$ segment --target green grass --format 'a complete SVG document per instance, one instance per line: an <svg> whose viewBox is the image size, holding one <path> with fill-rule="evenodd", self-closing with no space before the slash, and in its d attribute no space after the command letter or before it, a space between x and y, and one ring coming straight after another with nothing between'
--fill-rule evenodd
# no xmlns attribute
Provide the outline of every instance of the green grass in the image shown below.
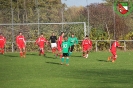
<svg viewBox="0 0 133 88"><path fill-rule="evenodd" d="M42 56L38 56L38 54L36 53L27 53L27 54L26 58L21 58L19 57L19 53L7 53L4 55L0 55L0 88L132 88L133 86L133 55L131 51L124 52L120 51L118 53L118 57L115 63L110 62L106 62L107 58L110 54L109 52L94 52L90 53L89 58L87 59L81 57L82 53L73 53L71 57L70 56L69 66L64 65L60 65L60 59L58 58L54 58L54 57L51 53L47 53L46 57Z"/></svg>

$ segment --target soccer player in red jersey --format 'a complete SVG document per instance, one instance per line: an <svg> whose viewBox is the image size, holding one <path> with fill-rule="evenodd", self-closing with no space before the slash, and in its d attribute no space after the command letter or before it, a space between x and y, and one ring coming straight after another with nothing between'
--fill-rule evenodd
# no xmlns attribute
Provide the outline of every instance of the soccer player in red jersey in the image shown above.
<svg viewBox="0 0 133 88"><path fill-rule="evenodd" d="M64 33L63 31L61 34L61 37L60 35L57 41L57 46L58 52L60 56L61 59L62 57L62 50L61 46L63 41Z"/></svg>
<svg viewBox="0 0 133 88"><path fill-rule="evenodd" d="M108 61L112 60L112 62L115 62L116 58L117 60L116 48L119 47L123 47L125 46L120 46L120 43L119 45L117 38L112 44L111 48L109 50L112 54L112 56L108 57Z"/></svg>
<svg viewBox="0 0 133 88"><path fill-rule="evenodd" d="M36 41L35 44L37 44L39 47L39 55L45 55L44 48L45 43L47 43L47 41L42 32L40 36Z"/></svg>
<svg viewBox="0 0 133 88"><path fill-rule="evenodd" d="M0 35L0 53L3 54L4 54L4 48L6 43L6 39L2 34L1 32Z"/></svg>
<svg viewBox="0 0 133 88"><path fill-rule="evenodd" d="M83 53L83 57L88 58L88 54L92 47L92 42L88 37L88 36L87 34L85 38L82 42Z"/></svg>
<svg viewBox="0 0 133 88"><path fill-rule="evenodd" d="M25 57L26 53L25 46L26 48L26 43L24 35L23 36L22 32L19 32L19 34L16 38L16 43L19 49L20 53L20 57Z"/></svg>

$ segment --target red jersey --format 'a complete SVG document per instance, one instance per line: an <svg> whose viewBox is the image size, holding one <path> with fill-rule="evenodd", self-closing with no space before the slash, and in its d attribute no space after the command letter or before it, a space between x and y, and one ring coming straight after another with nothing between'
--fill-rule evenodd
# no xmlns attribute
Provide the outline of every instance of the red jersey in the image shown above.
<svg viewBox="0 0 133 88"><path fill-rule="evenodd" d="M6 42L6 38L4 36L0 36L0 44L4 45Z"/></svg>
<svg viewBox="0 0 133 88"><path fill-rule="evenodd" d="M61 45L63 41L63 38L64 37L60 36L57 41L57 45L60 46L61 46Z"/></svg>
<svg viewBox="0 0 133 88"><path fill-rule="evenodd" d="M113 42L110 50L113 52L116 52L116 47L120 46L121 45L117 42L119 41L114 41L116 42Z"/></svg>
<svg viewBox="0 0 133 88"><path fill-rule="evenodd" d="M36 40L36 44L38 44L40 46L44 46L44 43L47 42L45 38L44 37L40 37Z"/></svg>
<svg viewBox="0 0 133 88"><path fill-rule="evenodd" d="M26 43L25 39L23 35L18 35L16 38L16 42L19 46L19 44L25 45Z"/></svg>
<svg viewBox="0 0 133 88"><path fill-rule="evenodd" d="M82 42L82 47L92 47L92 41L88 39L84 39Z"/></svg>

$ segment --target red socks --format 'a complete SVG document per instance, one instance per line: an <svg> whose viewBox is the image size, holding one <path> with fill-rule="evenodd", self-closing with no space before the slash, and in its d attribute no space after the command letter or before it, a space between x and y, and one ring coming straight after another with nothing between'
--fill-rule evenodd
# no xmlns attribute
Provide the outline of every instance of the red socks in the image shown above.
<svg viewBox="0 0 133 88"><path fill-rule="evenodd" d="M20 51L20 57L24 56L23 55L22 51L21 53Z"/></svg>

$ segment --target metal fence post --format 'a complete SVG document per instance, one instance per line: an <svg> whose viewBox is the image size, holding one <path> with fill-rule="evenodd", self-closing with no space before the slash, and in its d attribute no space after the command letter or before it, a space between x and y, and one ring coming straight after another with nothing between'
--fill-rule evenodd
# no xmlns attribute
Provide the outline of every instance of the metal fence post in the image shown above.
<svg viewBox="0 0 133 88"><path fill-rule="evenodd" d="M98 41L95 42L96 46L95 44L96 49L96 53L98 49L97 48L97 43Z"/></svg>
<svg viewBox="0 0 133 88"><path fill-rule="evenodd" d="M124 41L124 51L126 51L126 41Z"/></svg>

